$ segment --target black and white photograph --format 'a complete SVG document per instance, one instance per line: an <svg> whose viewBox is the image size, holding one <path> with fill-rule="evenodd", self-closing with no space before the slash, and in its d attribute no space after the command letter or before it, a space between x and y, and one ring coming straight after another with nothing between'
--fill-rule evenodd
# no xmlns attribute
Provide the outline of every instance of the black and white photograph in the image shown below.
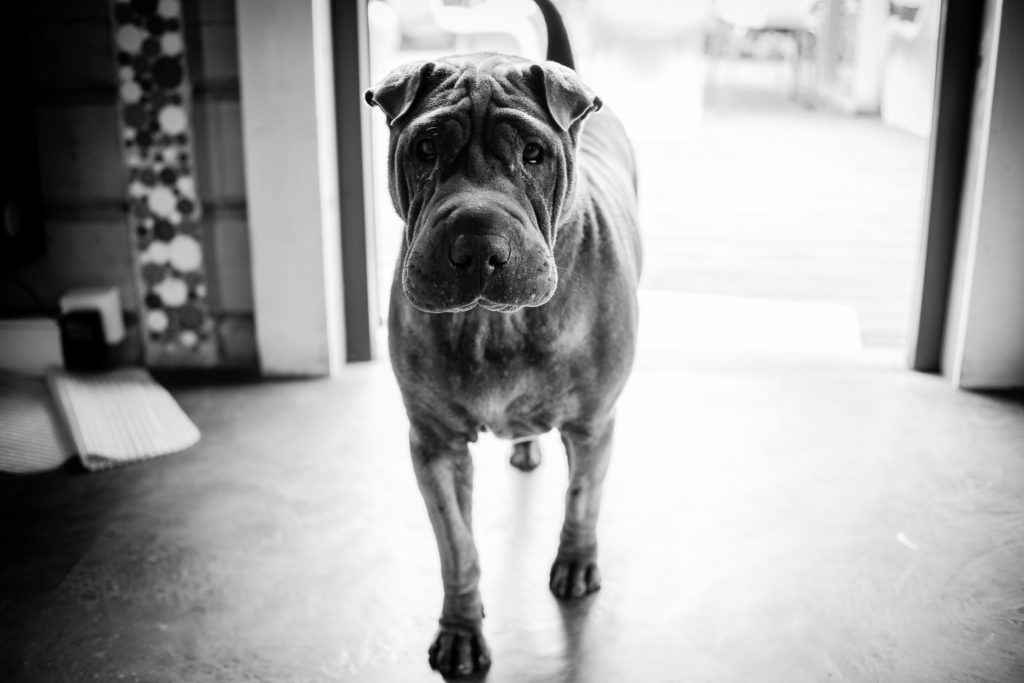
<svg viewBox="0 0 1024 683"><path fill-rule="evenodd" d="M1024 683L1024 4L1011 0L40 0L11 3L0 26L5 91L0 162L0 681L14 683L629 683Z"/></svg>

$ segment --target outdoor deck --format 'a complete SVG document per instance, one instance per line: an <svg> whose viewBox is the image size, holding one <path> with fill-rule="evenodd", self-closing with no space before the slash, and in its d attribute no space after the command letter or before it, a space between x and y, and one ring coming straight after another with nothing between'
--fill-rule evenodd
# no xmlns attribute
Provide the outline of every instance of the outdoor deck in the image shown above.
<svg viewBox="0 0 1024 683"><path fill-rule="evenodd" d="M665 139L649 126L633 126L632 133L640 164L641 215L646 258L643 285L649 289L791 301L826 302L851 307L856 312L864 345L902 345L906 339L912 281L917 259L927 141L883 126L877 118L857 118L808 108L782 100L772 103L772 93L766 93L755 106L710 106L696 135L685 139Z"/></svg>

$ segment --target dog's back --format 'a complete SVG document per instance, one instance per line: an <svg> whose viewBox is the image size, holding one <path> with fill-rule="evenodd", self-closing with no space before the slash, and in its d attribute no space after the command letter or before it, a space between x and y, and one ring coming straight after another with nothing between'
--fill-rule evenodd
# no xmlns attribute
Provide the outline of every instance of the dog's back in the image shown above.
<svg viewBox="0 0 1024 683"><path fill-rule="evenodd" d="M591 198L599 204L599 209L605 216L606 229L614 231L617 239L622 240L625 249L632 256L636 280L639 279L642 261L640 238L637 220L637 192L636 165L633 150L622 123L607 107L589 117L581 136L579 155L580 183L589 187L581 187L581 195Z"/></svg>
<svg viewBox="0 0 1024 683"><path fill-rule="evenodd" d="M639 278L642 260L638 227L635 220L637 193L636 164L633 150L622 123L610 109L604 107L588 119L581 137L579 155L580 183L588 186L581 188L581 194L607 204L615 219L607 222L607 227L617 233L617 238L623 240L632 256L637 279ZM548 36L546 59L575 70L575 62L567 32L560 14L550 0L534 0L542 12Z"/></svg>

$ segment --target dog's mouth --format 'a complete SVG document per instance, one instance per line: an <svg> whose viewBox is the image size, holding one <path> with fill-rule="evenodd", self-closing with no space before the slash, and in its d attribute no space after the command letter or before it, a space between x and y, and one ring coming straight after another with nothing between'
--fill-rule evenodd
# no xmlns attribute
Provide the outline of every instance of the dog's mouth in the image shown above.
<svg viewBox="0 0 1024 683"><path fill-rule="evenodd" d="M489 311L499 313L514 313L524 308L543 306L551 299L557 286L557 271L552 263L531 261L529 265L502 269L482 278L476 273L460 272L446 263L410 258L403 271L403 290L410 303L419 310L430 313L453 313L470 311L478 306Z"/></svg>
<svg viewBox="0 0 1024 683"><path fill-rule="evenodd" d="M526 307L524 304L512 304L495 302L482 298L479 301L479 305L489 311L500 313L514 313Z"/></svg>
<svg viewBox="0 0 1024 683"><path fill-rule="evenodd" d="M479 307L492 312L501 313L514 313L526 307L518 304L507 304L490 301L481 297L467 304L453 306L449 308L438 308L434 307L420 308L426 312L441 313L460 313L467 312ZM413 305L418 305L414 301Z"/></svg>
<svg viewBox="0 0 1024 683"><path fill-rule="evenodd" d="M481 295L474 296L469 301L459 302L448 300L431 300L420 295L417 289L410 289L407 284L404 288L406 297L415 308L427 313L460 313L467 312L479 307L492 312L506 314L515 313L525 308L542 306L549 301L554 292L554 288L544 297L536 297L525 302L517 301L496 301Z"/></svg>

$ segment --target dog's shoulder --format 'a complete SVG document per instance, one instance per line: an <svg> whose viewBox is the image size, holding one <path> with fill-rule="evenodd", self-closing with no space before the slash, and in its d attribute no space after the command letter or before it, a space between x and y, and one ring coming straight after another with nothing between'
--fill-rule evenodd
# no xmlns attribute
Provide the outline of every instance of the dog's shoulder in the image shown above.
<svg viewBox="0 0 1024 683"><path fill-rule="evenodd" d="M611 110L605 108L589 117L582 134L578 154L580 207L588 224L585 230L594 231L600 241L615 241L619 247L610 252L632 266L634 279L638 279L641 265L641 248L637 212L637 169L634 151L623 124Z"/></svg>
<svg viewBox="0 0 1024 683"><path fill-rule="evenodd" d="M633 149L624 126L613 110L606 106L599 111L592 114L586 122L581 136L579 153L581 162L587 166L604 166L618 170L632 177L636 175L636 164Z"/></svg>

